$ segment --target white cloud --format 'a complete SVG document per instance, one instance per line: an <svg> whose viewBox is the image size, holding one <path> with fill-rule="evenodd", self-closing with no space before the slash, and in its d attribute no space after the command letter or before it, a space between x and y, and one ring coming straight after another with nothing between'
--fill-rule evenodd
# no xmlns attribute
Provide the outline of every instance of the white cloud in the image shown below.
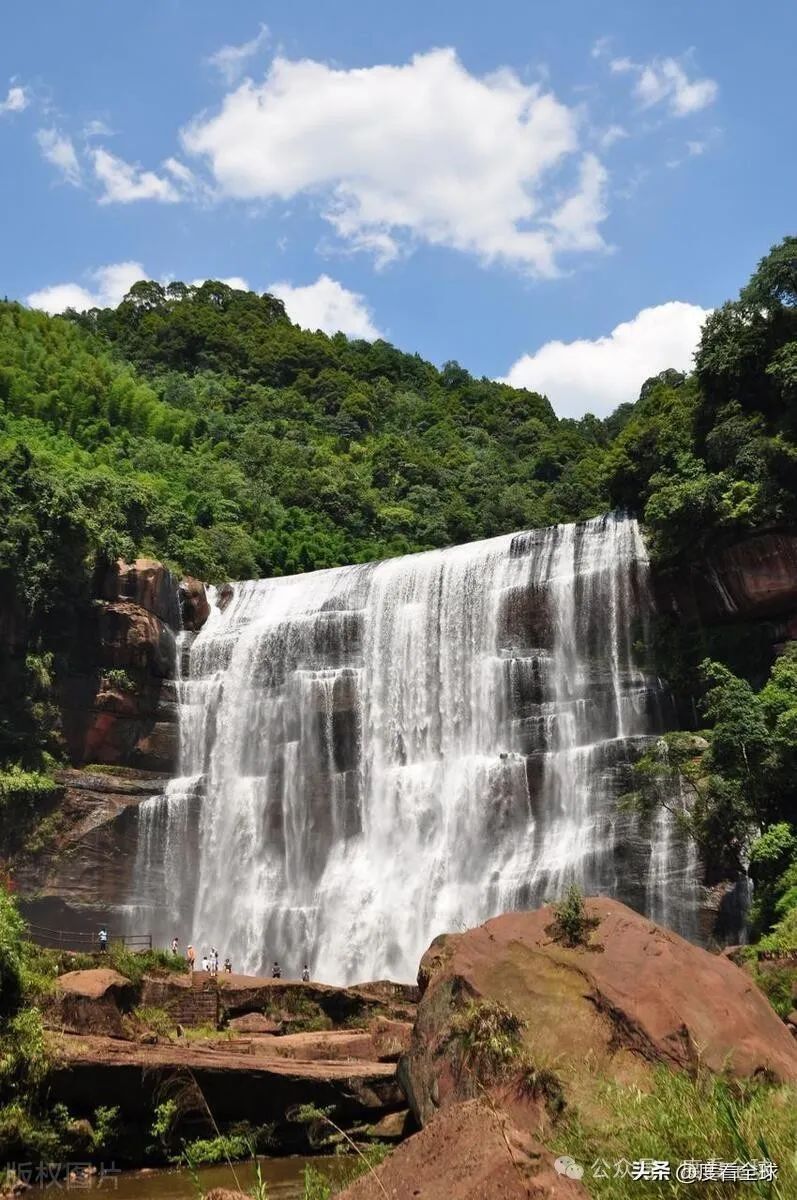
<svg viewBox="0 0 797 1200"><path fill-rule="evenodd" d="M598 140L600 147L605 150L608 149L614 144L619 141L629 137L629 135L625 128L617 124L612 124L601 134Z"/></svg>
<svg viewBox="0 0 797 1200"><path fill-rule="evenodd" d="M266 25L261 24L257 35L248 41L238 45L226 45L208 57L207 62L219 70L228 85L235 84L243 72L245 65L265 44L269 37L269 31Z"/></svg>
<svg viewBox="0 0 797 1200"><path fill-rule="evenodd" d="M590 51L591 57L597 59L605 56L608 52L613 38L608 35L597 38L593 44Z"/></svg>
<svg viewBox="0 0 797 1200"><path fill-rule="evenodd" d="M225 284L231 288L238 290L248 291L250 288L248 281L242 277L239 276L223 277L216 281ZM198 287L206 282L207 277L191 280L193 286Z"/></svg>
<svg viewBox="0 0 797 1200"><path fill-rule="evenodd" d="M27 91L24 87L18 86L11 86L4 101L0 101L0 115L22 111L27 108L30 102Z"/></svg>
<svg viewBox="0 0 797 1200"><path fill-rule="evenodd" d="M714 102L719 94L719 87L716 81L710 78L690 79L682 65L674 58L669 57L642 64L635 63L627 58L613 59L609 68L615 73L633 72L638 75L632 92L643 108L648 108L665 102L672 116L682 117L701 110Z"/></svg>
<svg viewBox="0 0 797 1200"><path fill-rule="evenodd" d="M144 268L139 262L127 261L102 267L87 273L87 278L94 283L91 289L74 282L52 285L28 295L27 302L30 307L44 310L49 313L59 313L70 307L82 311L95 307L117 306L134 283L148 277Z"/></svg>
<svg viewBox="0 0 797 1200"><path fill-rule="evenodd" d="M373 340L382 336L374 324L369 307L363 296L346 288L337 281L322 273L315 283L305 286L296 286L283 282L272 283L265 290L283 300L290 320L304 328L312 330L320 329L328 333L342 332L350 337Z"/></svg>
<svg viewBox="0 0 797 1200"><path fill-rule="evenodd" d="M83 137L87 139L93 137L110 136L114 136L114 131L102 119L92 119L86 123L83 129Z"/></svg>
<svg viewBox="0 0 797 1200"><path fill-rule="evenodd" d="M366 249L384 264L418 241L472 253L484 262L505 261L539 275L555 275L560 251L604 248L598 226L606 212L598 194L606 180L596 160L579 156L578 114L537 84L526 85L508 68L480 78L468 72L449 48L416 55L406 65L345 70L308 60L274 59L262 84L248 80L225 96L219 113L199 116L182 134L183 144L188 153L206 158L221 193L244 200L273 199L287 201L301 194L314 197L327 221L350 248ZM563 168L579 177L571 196L564 192Z"/></svg>
<svg viewBox="0 0 797 1200"><path fill-rule="evenodd" d="M693 353L699 339L701 327L710 310L685 302L673 301L642 310L629 321L617 325L609 335L592 340L582 339L571 342L551 341L532 354L525 354L511 366L505 378L508 384L546 393L559 416L578 417L589 411L601 416L609 413L621 403L636 400L641 386L646 379L670 367L683 371L691 370Z"/></svg>
<svg viewBox="0 0 797 1200"><path fill-rule="evenodd" d="M81 181L81 171L74 145L70 137L60 133L54 128L37 130L36 138L44 158L60 171L64 180L75 186L79 186Z"/></svg>
<svg viewBox="0 0 797 1200"><path fill-rule="evenodd" d="M181 198L180 193L173 183L151 171L142 170L137 166L132 165L102 148L91 151L96 177L105 188L98 200L102 204L117 202L128 203L143 200L154 200L167 203L176 202Z"/></svg>

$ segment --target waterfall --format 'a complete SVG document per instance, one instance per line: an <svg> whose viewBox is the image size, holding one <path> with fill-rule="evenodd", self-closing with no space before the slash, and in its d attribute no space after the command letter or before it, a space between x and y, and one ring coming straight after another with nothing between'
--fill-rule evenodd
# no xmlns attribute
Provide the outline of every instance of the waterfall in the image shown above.
<svg viewBox="0 0 797 1200"><path fill-rule="evenodd" d="M164 943L175 933L199 947L214 944L231 955L236 970L261 971L276 957L294 975L307 960L315 977L337 983L381 977L413 979L420 956L434 934L475 924L504 909L537 905L576 881L588 892L610 893L649 913L660 911L665 889L689 889L691 882L668 866L682 851L674 830L648 829L615 804L636 755L662 728L663 688L634 658L634 643L644 643L650 607L647 558L637 524L624 517L608 516L576 525L554 527L376 563L232 585L215 596L211 618L193 643L180 687L181 772L164 797L141 806L136 887L145 891L153 933ZM668 910L687 934L694 905L669 895Z"/></svg>

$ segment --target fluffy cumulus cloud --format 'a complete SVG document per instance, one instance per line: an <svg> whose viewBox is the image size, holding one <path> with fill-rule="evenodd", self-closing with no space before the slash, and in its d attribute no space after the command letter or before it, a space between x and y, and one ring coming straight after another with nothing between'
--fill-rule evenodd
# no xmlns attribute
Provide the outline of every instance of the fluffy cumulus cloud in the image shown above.
<svg viewBox="0 0 797 1200"><path fill-rule="evenodd" d="M103 148L99 148L91 152L95 176L104 189L99 198L99 203L129 203L142 200L152 200L168 203L176 202L181 198L180 191L173 181L128 163Z"/></svg>
<svg viewBox="0 0 797 1200"><path fill-rule="evenodd" d="M19 112L27 108L30 101L26 89L20 86L11 86L4 100L0 101L0 116L7 114Z"/></svg>
<svg viewBox="0 0 797 1200"><path fill-rule="evenodd" d="M101 267L87 273L88 286L73 282L50 285L27 296L27 302L29 306L51 313L59 313L71 308L81 311L95 307L116 306L134 283L148 277L141 263L133 261L126 261Z"/></svg>
<svg viewBox="0 0 797 1200"><path fill-rule="evenodd" d="M665 103L672 116L683 117L707 107L716 100L719 90L717 82L709 78L689 78L686 70L675 58L669 57L643 64L635 63L627 58L613 59L610 65L613 73L632 73L636 75L633 94L644 109Z"/></svg>
<svg viewBox="0 0 797 1200"><path fill-rule="evenodd" d="M702 325L710 310L686 302L673 301L641 310L633 319L616 326L608 335L592 340L582 339L570 342L550 341L532 354L525 354L513 364L505 378L506 383L547 394L558 416L578 417L589 411L604 416L623 402L635 400L646 379L670 367L683 371L689 370Z"/></svg>
<svg viewBox="0 0 797 1200"><path fill-rule="evenodd" d="M341 332L353 338L373 340L382 336L373 321L372 315L365 299L361 294L352 291L323 273L312 285L296 286L283 282L277 282L269 285L266 290L283 300L288 315L294 323L313 331L319 329L330 334Z"/></svg>
<svg viewBox="0 0 797 1200"><path fill-rule="evenodd" d="M605 172L596 158L580 154L576 112L537 84L525 84L509 69L480 78L467 72L451 48L417 55L406 64L345 70L308 60L274 59L262 83L247 80L226 95L218 113L198 117L181 135L186 151L207 161L220 194L245 200L270 199L286 202L303 193L320 202L322 214L349 248L370 250L382 264L419 241L471 253L485 262L504 261L539 275L554 275L560 252L603 249L599 226L604 217Z"/></svg>
<svg viewBox="0 0 797 1200"><path fill-rule="evenodd" d="M37 130L36 138L44 158L58 169L65 181L75 186L79 186L81 181L81 171L75 147L70 137L61 133L54 128Z"/></svg>

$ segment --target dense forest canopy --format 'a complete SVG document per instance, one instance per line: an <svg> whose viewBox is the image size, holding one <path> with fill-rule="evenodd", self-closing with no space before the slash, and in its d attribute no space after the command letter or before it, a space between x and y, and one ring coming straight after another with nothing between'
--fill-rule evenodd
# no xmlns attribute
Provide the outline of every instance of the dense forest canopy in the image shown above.
<svg viewBox="0 0 797 1200"><path fill-rule="evenodd" d="M719 540L797 520L797 237L773 247L739 295L707 318L691 375L666 370L607 419L558 420L547 397L471 375L454 361L440 368L379 340L372 343L302 330L290 322L280 301L210 281L199 286L138 282L118 307L51 317L5 301L0 309L0 761L40 768L57 749L51 682L68 644L74 611L89 598L95 565L144 552L208 580L291 573L431 548L624 508L642 518L658 566L678 570ZM739 868L762 828L771 840L751 862L765 884L757 921L763 930L780 914L783 895L796 900L793 766L797 760L797 680L793 657L785 658L759 693L721 662L700 662L707 647L678 645L670 665L704 696L697 709L720 732L702 758L686 743L673 743L670 762L695 777L694 835L719 871ZM649 759L640 766L640 804L661 784L662 761ZM17 773L11 793L27 795Z"/></svg>

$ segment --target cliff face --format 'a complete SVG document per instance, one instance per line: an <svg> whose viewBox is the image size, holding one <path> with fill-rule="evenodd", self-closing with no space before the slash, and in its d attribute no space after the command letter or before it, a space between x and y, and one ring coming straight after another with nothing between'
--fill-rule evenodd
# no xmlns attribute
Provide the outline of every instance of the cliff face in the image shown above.
<svg viewBox="0 0 797 1200"><path fill-rule="evenodd" d="M210 612L203 583L190 579L179 582L163 564L145 558L129 564L121 561L96 575L93 601L77 618L78 633L69 653L69 667L59 673L56 686L63 737L71 767L56 774L62 793L51 838L38 854L27 856L15 866L15 877L22 894L37 897L27 905L33 921L59 929L81 926L72 906L92 906L104 912L125 900L135 862L137 809L142 800L161 793L177 767L179 745L176 687L177 635L182 628L197 632Z"/></svg>
<svg viewBox="0 0 797 1200"><path fill-rule="evenodd" d="M770 622L776 642L797 638L797 534L789 532L768 532L752 536L734 544L714 551L685 570L670 574L658 581L658 601L660 610L673 612L684 619L708 625L748 622Z"/></svg>

